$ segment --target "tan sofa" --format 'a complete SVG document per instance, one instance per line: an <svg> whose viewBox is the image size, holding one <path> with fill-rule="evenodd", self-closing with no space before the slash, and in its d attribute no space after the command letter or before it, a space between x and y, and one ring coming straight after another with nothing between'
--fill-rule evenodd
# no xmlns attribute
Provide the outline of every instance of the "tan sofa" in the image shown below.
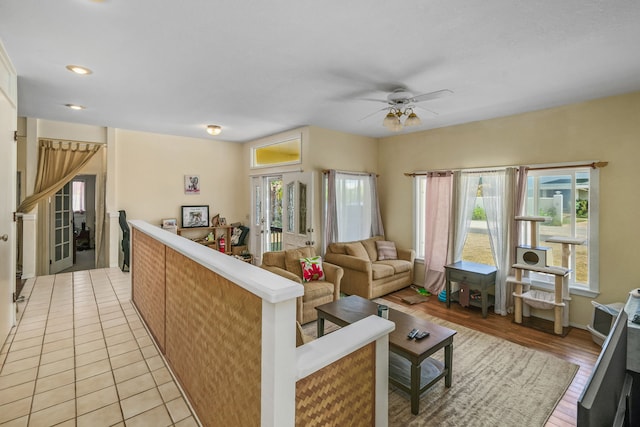
<svg viewBox="0 0 640 427"><path fill-rule="evenodd" d="M376 236L365 240L342 243L333 243L328 246L324 259L328 262L343 267L344 273L341 288L343 292L350 295L354 294L370 299L385 295L408 286L412 284L415 255L415 250L396 248L397 254L397 259L379 260L376 241L384 240L384 236Z"/></svg>
<svg viewBox="0 0 640 427"><path fill-rule="evenodd" d="M302 284L304 288L304 295L297 298L297 308L296 319L301 325L317 319L316 306L331 302L339 299L343 274L343 269L335 265L323 261L322 268L325 276L325 280L305 282L302 279L302 268L300 264L300 259L315 256L315 250L310 247L291 249L283 251L265 252L262 257L261 267L274 273Z"/></svg>

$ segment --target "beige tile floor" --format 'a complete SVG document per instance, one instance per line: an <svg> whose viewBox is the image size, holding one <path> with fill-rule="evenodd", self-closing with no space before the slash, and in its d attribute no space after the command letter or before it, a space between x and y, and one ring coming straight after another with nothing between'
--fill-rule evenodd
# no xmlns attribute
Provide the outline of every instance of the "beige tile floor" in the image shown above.
<svg viewBox="0 0 640 427"><path fill-rule="evenodd" d="M130 276L116 268L83 271L39 277L28 280L22 293L26 298L19 306L18 321L0 351L0 426L181 426L198 426L196 419L130 301L131 293Z"/></svg>

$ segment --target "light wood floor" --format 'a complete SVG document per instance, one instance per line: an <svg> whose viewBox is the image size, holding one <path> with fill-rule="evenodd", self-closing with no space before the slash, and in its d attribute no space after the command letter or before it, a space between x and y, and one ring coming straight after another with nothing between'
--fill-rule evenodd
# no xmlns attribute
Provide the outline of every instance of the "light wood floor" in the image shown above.
<svg viewBox="0 0 640 427"><path fill-rule="evenodd" d="M446 304L437 300L437 296L431 296L427 302L411 306L422 310L430 315L505 339L524 346L546 352L573 363L580 367L573 381L548 421L547 426L576 426L576 402L591 373L600 351L601 347L593 342L591 335L587 330L572 328L564 338L513 323L513 316L500 316L490 312L486 319L483 319L479 308L465 308L456 303L451 303L451 308L447 309ZM409 287L383 297L395 303L406 305L401 298L407 296L416 295L415 291Z"/></svg>

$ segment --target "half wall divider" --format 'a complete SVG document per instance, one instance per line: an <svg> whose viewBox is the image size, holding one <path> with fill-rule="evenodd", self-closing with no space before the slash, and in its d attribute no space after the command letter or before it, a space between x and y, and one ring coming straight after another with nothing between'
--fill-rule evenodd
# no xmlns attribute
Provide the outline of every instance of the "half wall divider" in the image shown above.
<svg viewBox="0 0 640 427"><path fill-rule="evenodd" d="M132 229L131 267L132 299L174 375L185 392L202 426L288 426L326 419L362 420L361 425L387 426L388 414L388 335L395 326L392 322L372 316L296 349L295 336L295 316L296 298L303 295L303 287L299 284L141 221L129 221ZM339 405L340 396L353 396L363 396L359 405ZM343 379L352 370L363 380L353 385ZM327 405L327 391L338 399L335 405ZM320 409L313 402L325 402Z"/></svg>

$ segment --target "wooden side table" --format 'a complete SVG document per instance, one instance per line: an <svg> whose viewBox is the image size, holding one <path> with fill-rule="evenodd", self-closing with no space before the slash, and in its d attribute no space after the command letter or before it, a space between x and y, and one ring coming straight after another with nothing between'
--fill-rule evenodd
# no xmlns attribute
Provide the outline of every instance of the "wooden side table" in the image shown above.
<svg viewBox="0 0 640 427"><path fill-rule="evenodd" d="M496 267L467 261L460 261L445 266L446 288L446 300L447 308L449 308L452 300L451 289L451 282L465 283L471 289L480 290L481 294L481 301L469 300L470 305L482 307L482 317L487 318L488 307L494 304L494 297L488 293L490 287L495 286L496 274L497 270Z"/></svg>

